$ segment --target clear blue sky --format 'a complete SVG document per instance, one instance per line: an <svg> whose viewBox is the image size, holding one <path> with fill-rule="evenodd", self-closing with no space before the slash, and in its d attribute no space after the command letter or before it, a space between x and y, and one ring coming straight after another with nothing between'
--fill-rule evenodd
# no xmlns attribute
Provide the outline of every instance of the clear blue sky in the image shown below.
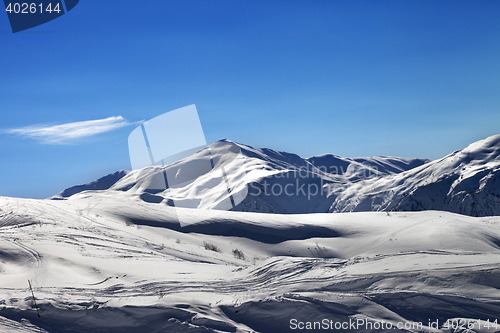
<svg viewBox="0 0 500 333"><path fill-rule="evenodd" d="M82 0L70 13L43 25L14 35L11 31L6 13L0 15L0 195L41 198L50 196L70 186L88 182L119 169L130 169L127 138L135 123L190 104L196 104L208 142L224 138L256 147L267 147L296 153L304 157L325 153L347 156L390 155L436 159L500 131L500 1L337 1L191 0L167 1ZM101 119L111 131L74 140L70 138L53 142L19 135L27 129Z"/></svg>

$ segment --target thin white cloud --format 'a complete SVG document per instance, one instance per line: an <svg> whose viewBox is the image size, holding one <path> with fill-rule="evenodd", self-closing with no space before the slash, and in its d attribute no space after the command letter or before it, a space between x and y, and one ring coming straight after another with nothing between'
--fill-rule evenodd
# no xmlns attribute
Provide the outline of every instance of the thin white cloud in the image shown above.
<svg viewBox="0 0 500 333"><path fill-rule="evenodd" d="M86 138L99 134L112 131L123 127L136 124L129 122L120 116L119 116L102 119L76 122L58 125L36 125L13 129L9 129L2 132L17 135L38 140L44 143L55 144L66 144L71 143L79 139Z"/></svg>

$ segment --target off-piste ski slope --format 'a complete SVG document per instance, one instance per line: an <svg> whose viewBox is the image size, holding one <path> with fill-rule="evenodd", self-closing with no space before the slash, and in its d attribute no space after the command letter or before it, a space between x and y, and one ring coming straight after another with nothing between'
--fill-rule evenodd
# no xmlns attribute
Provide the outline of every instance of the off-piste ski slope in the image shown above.
<svg viewBox="0 0 500 333"><path fill-rule="evenodd" d="M467 183L474 192L458 197L466 206L465 196L478 204L494 201L498 162L498 136L489 138L437 161L389 158L347 159L330 155L306 159L293 155L239 145L248 160L244 171L230 181L262 189L265 181L272 184L298 179L306 184L330 185L332 191L322 196L249 195L234 211L213 211L216 200L200 201L200 209L182 209L183 217L202 222L181 227L178 220L179 209L171 206L169 201L185 192L197 198L196 183L178 191L148 191L148 185L159 167L150 167L137 177L131 172L122 171L90 184L66 190L50 200L36 200L0 197L0 331L31 332L264 332L336 331L357 332L500 332L500 217L468 211L457 214L445 200L439 210L403 205L383 211L382 206L366 206L369 213L350 208L334 214L333 203L353 198L349 207L356 207L368 197L381 195L379 182L407 189L412 197L424 184L412 181L428 171L426 185L439 184L441 194L458 193ZM301 166L319 177L275 177ZM321 165L343 165L342 172L327 173ZM450 182L439 182L455 171L461 173ZM40 313L39 318L27 280L30 280ZM363 184L370 185L355 195L348 191ZM448 164L450 156L460 162ZM397 195L382 195L390 201ZM435 165L448 165L443 170Z"/></svg>

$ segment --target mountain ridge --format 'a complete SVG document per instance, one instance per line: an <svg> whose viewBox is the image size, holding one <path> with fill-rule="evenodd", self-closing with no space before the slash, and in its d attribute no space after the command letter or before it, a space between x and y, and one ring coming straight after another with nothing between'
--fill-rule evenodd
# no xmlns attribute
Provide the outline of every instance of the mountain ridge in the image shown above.
<svg viewBox="0 0 500 333"><path fill-rule="evenodd" d="M398 211L440 210L473 216L487 216L500 215L500 134L473 143L461 150L456 151L442 158L400 174L388 176L382 179L370 181L362 187L358 185L346 190L337 198L330 208L330 212L367 211L379 211L383 210Z"/></svg>
<svg viewBox="0 0 500 333"><path fill-rule="evenodd" d="M71 199L92 193L102 195L132 195L145 202L171 205L188 202L191 208L210 209L223 209L224 203L237 197L241 198L230 210L237 211L286 214L355 212L372 211L405 211L442 210L472 216L485 216L500 215L500 159L500 134L473 143L440 159L432 161L426 159L383 156L349 158L331 154L325 154L304 158L292 153L276 151L268 148L257 148L223 139L216 142L211 151L204 149L193 155L164 167L153 166L131 172L122 170L90 183L69 188L49 199ZM237 151L244 159L244 166L226 172L226 181L232 186L226 187L221 178L209 170L205 173L196 170L203 161L223 161L231 149L233 154ZM174 186L158 186L169 173L169 184L175 177ZM212 186L216 179L220 184Z"/></svg>
<svg viewBox="0 0 500 333"><path fill-rule="evenodd" d="M364 177L373 177L400 172L416 165L421 165L430 161L424 159L389 157L385 156L350 158L339 157L333 162L324 161L330 157L323 155L304 158L292 153L276 151L268 148L255 148L224 139L215 143L224 148L237 148L245 160L244 170L237 170L227 175L236 184L232 190L233 195L247 187L251 193L232 209L238 211L249 211L279 213L304 213L327 212L331 202L326 201L326 193L321 189L326 185L339 189ZM89 191L95 194L104 191L117 195L125 193L139 196L143 201L159 203L163 202L167 203L174 199L181 200L187 198L186 193L190 191L174 188L164 188L155 185L163 182L164 172L177 175L206 160L219 158L212 147L213 152L202 151L165 167L153 166L131 172L122 170L87 184L70 187L49 199L68 199L80 196ZM290 197L283 198L272 194L256 195L252 192L268 182L271 189L277 188L277 186L286 187L286 182L295 180L299 189L303 186L316 186L321 194L312 198L301 191ZM223 188L211 191L210 195L218 199L214 201L204 200L203 194L190 192L190 198L196 197L200 202L196 208L213 209L224 199L230 195ZM200 175L192 187L200 186L211 181L210 173Z"/></svg>

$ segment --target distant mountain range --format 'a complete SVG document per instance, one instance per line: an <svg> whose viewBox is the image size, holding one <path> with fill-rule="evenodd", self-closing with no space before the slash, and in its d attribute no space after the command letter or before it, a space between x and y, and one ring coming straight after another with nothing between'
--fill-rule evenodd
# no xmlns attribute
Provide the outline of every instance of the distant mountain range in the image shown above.
<svg viewBox="0 0 500 333"><path fill-rule="evenodd" d="M500 134L474 143L466 148L434 161L423 159L380 156L361 158L348 158L327 154L303 159L298 155L266 149L259 149L225 140L221 140L212 145L210 151L206 149L168 166L153 166L131 172L123 170L106 176L88 184L68 188L50 199L69 200L86 196L121 196L134 197L145 202L170 205L187 204L192 208L209 209L226 209L229 201L234 204L231 210L236 211L288 214L353 212L358 211L407 211L440 210L475 216L485 216L500 215ZM231 161L236 154L243 163L231 169ZM208 162L215 169L201 171Z"/></svg>

